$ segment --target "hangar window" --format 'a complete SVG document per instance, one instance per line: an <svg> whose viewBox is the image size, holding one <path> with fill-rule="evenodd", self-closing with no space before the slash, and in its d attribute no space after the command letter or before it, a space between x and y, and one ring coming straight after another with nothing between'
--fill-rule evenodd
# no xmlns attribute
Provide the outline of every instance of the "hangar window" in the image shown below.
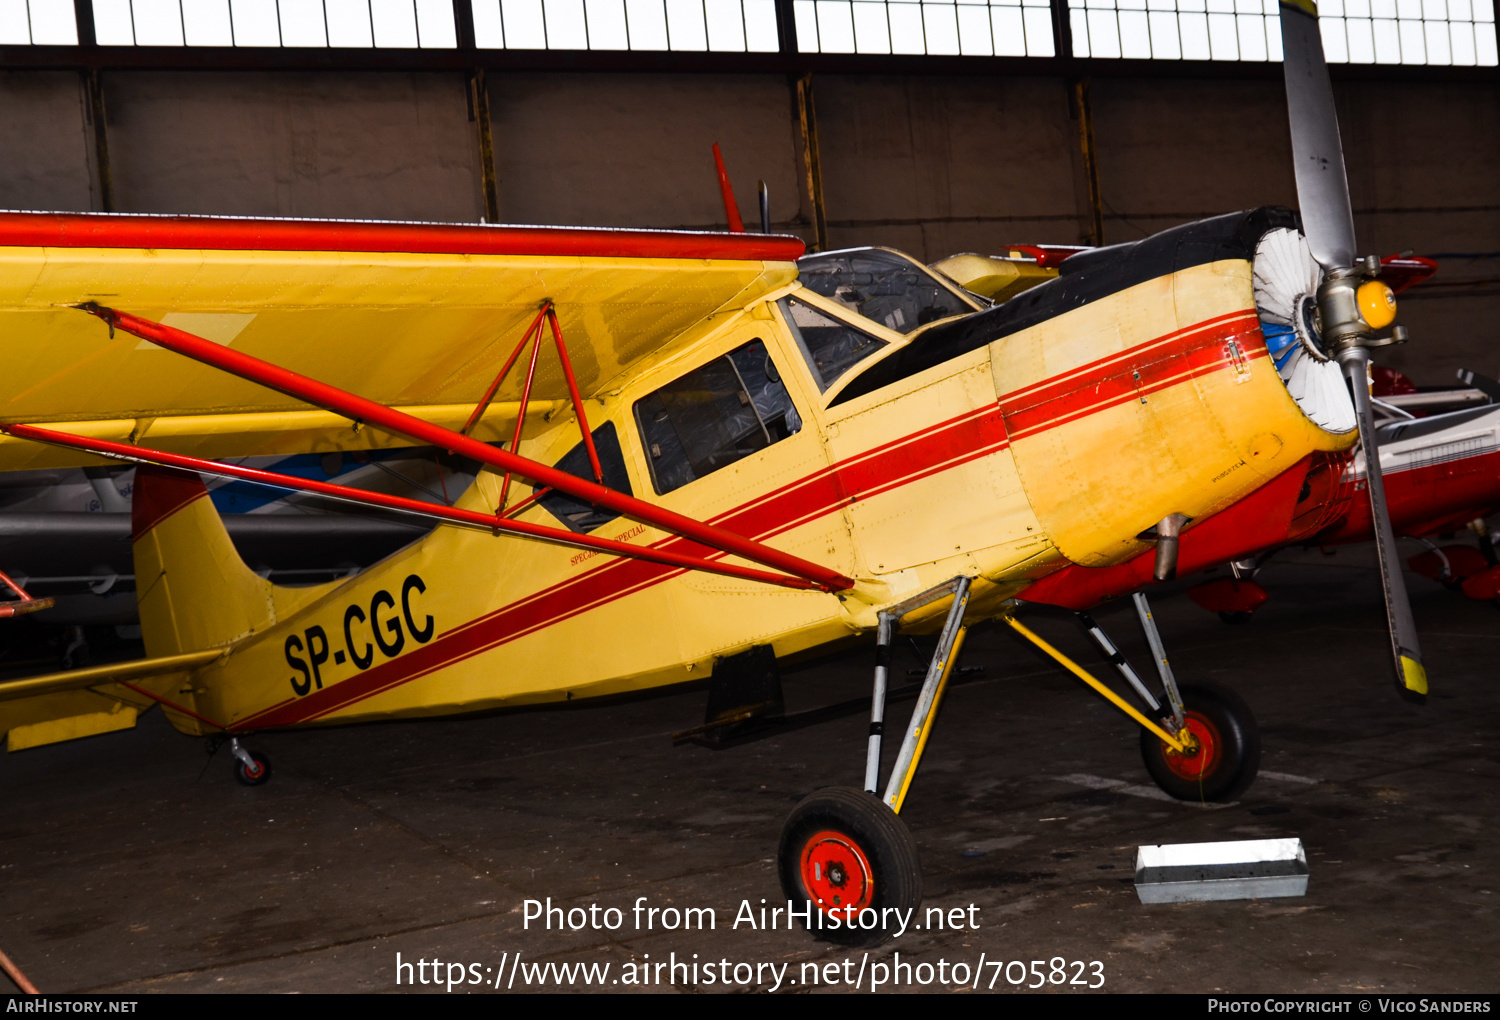
<svg viewBox="0 0 1500 1020"><path fill-rule="evenodd" d="M774 52L779 49L774 0L472 0L476 46L495 49Z"/></svg>
<svg viewBox="0 0 1500 1020"><path fill-rule="evenodd" d="M457 39L452 0L91 0L95 37L100 46L186 46L318 48L455 48ZM77 37L72 4L56 0L0 0L0 10L29 3L33 19L42 7L50 7L65 15L70 35L66 42L76 45Z"/></svg>
<svg viewBox="0 0 1500 1020"><path fill-rule="evenodd" d="M80 42L75 10L91 12L96 42L102 46L185 47L266 47L290 49L455 49L461 45L494 50L778 53L783 47L778 25L790 21L796 37L786 45L803 53L1001 57L1055 57L1054 22L1066 25L1075 58L1278 62L1281 58L1278 0L0 0L0 45L75 46ZM1405 65L1497 66L1495 0L1320 0L1320 26L1329 63Z"/></svg>
<svg viewBox="0 0 1500 1020"><path fill-rule="evenodd" d="M0 45L76 45L78 41L74 11L71 4L60 3L55 0L0 0Z"/></svg>
<svg viewBox="0 0 1500 1020"><path fill-rule="evenodd" d="M915 3L904 0L792 0L799 51L807 53L840 53L921 55L1008 56L1053 57L1055 53L1050 0L924 0Z"/></svg>
<svg viewBox="0 0 1500 1020"><path fill-rule="evenodd" d="M1278 61L1282 58L1278 0L1067 0L1075 57L1235 61ZM1494 0L1319 0L1319 21L1326 57L1329 63L1495 66L1497 62Z"/></svg>
<svg viewBox="0 0 1500 1020"><path fill-rule="evenodd" d="M800 431L802 422L763 341L757 339L695 370L635 403L635 412L657 494L664 494L738 461Z"/></svg>

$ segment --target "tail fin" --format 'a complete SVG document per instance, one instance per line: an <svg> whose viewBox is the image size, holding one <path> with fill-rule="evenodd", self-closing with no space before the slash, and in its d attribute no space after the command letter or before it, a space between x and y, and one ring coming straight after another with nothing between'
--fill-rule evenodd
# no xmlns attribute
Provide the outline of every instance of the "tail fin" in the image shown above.
<svg viewBox="0 0 1500 1020"><path fill-rule="evenodd" d="M137 469L133 486L132 541L140 621L147 655L157 657L221 647L274 623L273 586L250 570L239 556L200 478L195 474L145 464Z"/></svg>

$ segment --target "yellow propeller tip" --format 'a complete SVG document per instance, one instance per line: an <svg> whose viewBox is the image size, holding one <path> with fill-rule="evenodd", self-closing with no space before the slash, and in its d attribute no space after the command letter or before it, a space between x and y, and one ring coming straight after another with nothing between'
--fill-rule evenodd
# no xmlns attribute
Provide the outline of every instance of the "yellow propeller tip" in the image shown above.
<svg viewBox="0 0 1500 1020"><path fill-rule="evenodd" d="M1409 701L1420 704L1425 703L1428 693L1428 684L1426 670L1419 661L1406 655L1399 656L1401 672L1401 682L1398 686L1398 690L1402 697Z"/></svg>

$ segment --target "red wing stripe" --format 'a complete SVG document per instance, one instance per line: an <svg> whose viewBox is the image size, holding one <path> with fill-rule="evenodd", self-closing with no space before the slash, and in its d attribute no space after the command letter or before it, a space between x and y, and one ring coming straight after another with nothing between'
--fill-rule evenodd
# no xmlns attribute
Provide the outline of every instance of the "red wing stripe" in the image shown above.
<svg viewBox="0 0 1500 1020"><path fill-rule="evenodd" d="M359 253L430 253L437 254L702 259L745 261L791 261L805 254L805 243L792 236L603 228L544 227L225 217L151 216L0 212L0 246L63 248L121 248L234 251L321 251Z"/></svg>

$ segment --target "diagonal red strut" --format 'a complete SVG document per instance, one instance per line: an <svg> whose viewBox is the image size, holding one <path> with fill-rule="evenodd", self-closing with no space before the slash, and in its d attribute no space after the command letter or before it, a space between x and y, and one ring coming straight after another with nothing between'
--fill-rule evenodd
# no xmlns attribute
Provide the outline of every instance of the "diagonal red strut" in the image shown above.
<svg viewBox="0 0 1500 1020"><path fill-rule="evenodd" d="M823 566L744 537L484 443L467 436L178 329L127 313L90 303L78 307L131 334L188 357L314 405L506 471L510 471L578 498L701 544L800 577L829 592L853 589L855 580Z"/></svg>
<svg viewBox="0 0 1500 1020"><path fill-rule="evenodd" d="M497 532L506 532L601 553L646 560L684 569L697 570L804 590L816 590L818 585L806 579L649 547L634 546L624 542L473 511L252 468L137 447L109 440L89 438L18 423L0 426L0 431L17 437L129 461L154 464L234 478L287 489L312 492L340 500L429 517Z"/></svg>

